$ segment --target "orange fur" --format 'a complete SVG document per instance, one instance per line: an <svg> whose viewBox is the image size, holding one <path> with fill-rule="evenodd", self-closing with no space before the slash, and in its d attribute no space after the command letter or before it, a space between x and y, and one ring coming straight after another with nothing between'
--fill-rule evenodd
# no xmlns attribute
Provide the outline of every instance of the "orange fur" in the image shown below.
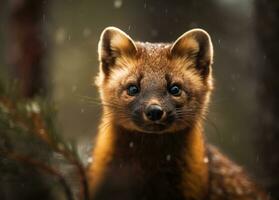
<svg viewBox="0 0 279 200"><path fill-rule="evenodd" d="M267 198L239 167L226 158L215 149L205 143L203 133L203 119L206 113L213 87L212 69L213 57L213 47L209 36L204 30L196 29L185 33L172 44L157 44L134 42L128 35L116 28L111 27L104 30L100 38L99 49L100 71L95 82L99 89L103 108L103 115L93 153L93 163L88 170L91 192L91 196L95 199L171 199L200 200L205 199L219 200L223 199L234 200L251 200L255 197ZM157 130L155 122L150 122L145 112L148 105L156 105L161 107L164 113L159 121L164 127ZM172 95L168 88L173 85L178 85L181 92L177 95ZM131 85L137 86L139 92L135 95L130 95L127 88ZM172 118L170 113L174 114L176 118ZM224 170L230 174L222 174ZM108 198L103 195L110 195Z"/></svg>
<svg viewBox="0 0 279 200"><path fill-rule="evenodd" d="M187 143L191 143L186 148L185 155L185 159L187 163L191 163L187 171L185 170L183 175L184 179L182 184L185 196L188 199L203 199L208 192L209 187L208 186L208 170L207 161L208 159L205 153L206 152L201 125L198 123L189 137Z"/></svg>

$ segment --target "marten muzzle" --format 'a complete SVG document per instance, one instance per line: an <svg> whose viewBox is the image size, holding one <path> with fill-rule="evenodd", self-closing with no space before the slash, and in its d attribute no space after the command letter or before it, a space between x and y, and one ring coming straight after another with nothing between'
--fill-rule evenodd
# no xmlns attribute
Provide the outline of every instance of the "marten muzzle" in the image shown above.
<svg viewBox="0 0 279 200"><path fill-rule="evenodd" d="M144 113L147 119L154 122L159 121L162 119L165 114L165 113L161 106L156 104L152 104L148 106L145 109Z"/></svg>

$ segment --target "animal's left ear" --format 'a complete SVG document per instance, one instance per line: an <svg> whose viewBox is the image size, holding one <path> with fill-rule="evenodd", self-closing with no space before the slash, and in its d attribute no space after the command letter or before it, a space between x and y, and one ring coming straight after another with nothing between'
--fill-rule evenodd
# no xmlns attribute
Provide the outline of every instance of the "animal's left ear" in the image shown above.
<svg viewBox="0 0 279 200"><path fill-rule="evenodd" d="M210 36L207 32L201 29L192 29L181 36L175 41L171 48L171 56L174 57L183 58L189 60L187 59L192 59L194 60L194 64L196 68L200 73L203 78L205 78L209 75L212 62L213 62L213 48Z"/></svg>

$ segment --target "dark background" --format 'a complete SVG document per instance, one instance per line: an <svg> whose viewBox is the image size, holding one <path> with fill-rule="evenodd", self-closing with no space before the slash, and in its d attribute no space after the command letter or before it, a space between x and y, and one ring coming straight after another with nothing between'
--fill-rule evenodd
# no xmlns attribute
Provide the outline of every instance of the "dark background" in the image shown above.
<svg viewBox="0 0 279 200"><path fill-rule="evenodd" d="M101 31L108 26L115 26L126 32L135 40L154 42L169 42L173 41L182 34L192 28L203 28L211 35L215 52L213 69L215 80L215 90L210 108L208 119L205 123L206 127L206 135L209 141L215 144L234 160L245 167L250 174L269 190L275 199L279 199L279 166L279 125L278 121L279 115L279 82L278 78L279 68L278 44L279 30L279 0L215 0L199 1L193 0L183 1L178 0L166 1L144 0L139 1L117 0L96 1L88 0L63 0L59 1L41 0L0 0L0 79L7 80L19 79L23 85L20 89L22 95L29 97L39 94L48 96L55 101L59 109L59 123L66 137L73 138L79 142L79 152L86 162L97 127L100 109L98 106L83 101L83 96L98 97L96 88L92 85L92 81L98 70L97 53L97 44Z"/></svg>

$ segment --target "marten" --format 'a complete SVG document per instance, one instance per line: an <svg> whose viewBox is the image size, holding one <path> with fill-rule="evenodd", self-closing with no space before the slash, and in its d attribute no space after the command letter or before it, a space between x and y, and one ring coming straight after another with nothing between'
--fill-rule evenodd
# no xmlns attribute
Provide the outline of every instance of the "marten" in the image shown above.
<svg viewBox="0 0 279 200"><path fill-rule="evenodd" d="M102 32L98 46L99 62L99 72L95 80L97 86L99 90L103 111L98 133L92 156L93 161L88 170L91 196L92 200L108 199L123 200L265 200L269 199L268 195L255 183L249 178L242 168L223 155L217 148L205 142L203 124L213 87L212 69L213 59L213 48L210 36L207 32L201 29L193 29L183 34L173 43L159 43L135 42L125 33L116 27L108 27Z"/></svg>

